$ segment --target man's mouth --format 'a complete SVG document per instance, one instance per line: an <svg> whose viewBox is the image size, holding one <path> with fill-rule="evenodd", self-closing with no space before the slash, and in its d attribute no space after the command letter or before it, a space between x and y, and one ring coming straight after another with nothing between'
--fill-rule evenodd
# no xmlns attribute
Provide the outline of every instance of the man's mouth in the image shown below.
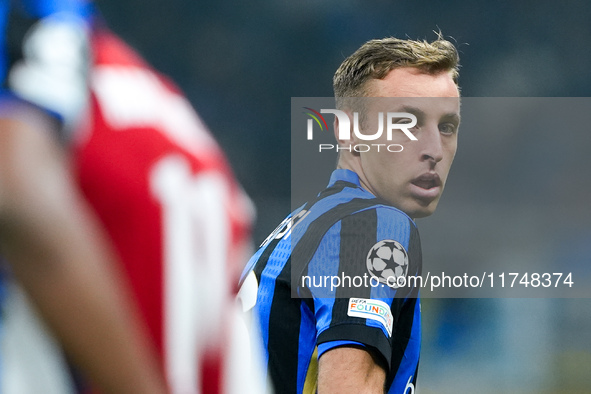
<svg viewBox="0 0 591 394"><path fill-rule="evenodd" d="M411 183L414 186L412 191L415 196L421 199L432 200L439 196L442 186L442 182L438 174L433 172L428 172L412 180Z"/></svg>
<svg viewBox="0 0 591 394"><path fill-rule="evenodd" d="M429 172L422 175L414 179L411 183L421 188L426 189L430 189L434 187L441 186L442 184L441 180L438 174L433 172Z"/></svg>

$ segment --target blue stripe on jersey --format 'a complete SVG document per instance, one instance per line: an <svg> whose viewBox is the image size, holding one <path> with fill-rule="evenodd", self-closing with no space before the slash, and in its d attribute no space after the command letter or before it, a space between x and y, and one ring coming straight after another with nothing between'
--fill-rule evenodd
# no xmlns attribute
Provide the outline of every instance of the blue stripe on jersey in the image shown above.
<svg viewBox="0 0 591 394"><path fill-rule="evenodd" d="M404 248L408 250L410 235L410 225L409 221L411 220L407 215L395 208L385 207L376 208L378 213L377 239L387 239L391 237L394 237L396 241L402 244ZM384 211L390 211L387 213Z"/></svg>
<svg viewBox="0 0 591 394"><path fill-rule="evenodd" d="M275 282L285 265L289 257L291 250L290 236L287 236L278 243L272 252L262 273L259 283L259 288L256 305L257 305L258 316L262 329L263 343L266 350L268 345L269 335L268 329L272 303L275 290ZM264 365L268 360L268 351L264 355ZM263 308L260 306L266 306Z"/></svg>
<svg viewBox="0 0 591 394"><path fill-rule="evenodd" d="M378 214L377 239L380 240L392 238L403 245L404 248L408 251L410 236L410 223L411 219L402 212L395 208L391 207L377 207ZM392 304L392 299L395 295L395 291L386 285L382 284L380 286L372 287L371 298L379 299L389 304ZM375 321L368 321L368 325L380 327Z"/></svg>
<svg viewBox="0 0 591 394"><path fill-rule="evenodd" d="M323 305L330 305L326 313L332 314L332 304L334 304L336 288L331 290L330 283L323 283L323 278L328 277L333 277L338 276L339 270L339 266L335 264L324 264L326 257L329 256L334 259L339 259L338 253L341 239L339 235L342 223L338 222L327 231L327 235L321 241L316 252L310 261L307 274L311 279L311 291L314 298L319 298ZM318 306L316 306L316 311L318 314ZM301 282L297 285L302 286Z"/></svg>
<svg viewBox="0 0 591 394"><path fill-rule="evenodd" d="M323 238L319 246L318 251L314 256L308 268L308 274L311 278L327 276L330 277L338 275L339 269L338 265L319 264L315 263L318 255L324 255L329 251L338 251L340 246L340 238L338 235L341 229L339 222L326 232L332 236ZM328 289L321 285L318 290L320 294L319 298L314 297L315 316L322 316L316 321L314 338L318 335L315 333L323 330L329 326L335 301L335 296L336 288L331 292L329 286ZM314 289L311 293L314 294ZM338 258L338 255L334 257Z"/></svg>

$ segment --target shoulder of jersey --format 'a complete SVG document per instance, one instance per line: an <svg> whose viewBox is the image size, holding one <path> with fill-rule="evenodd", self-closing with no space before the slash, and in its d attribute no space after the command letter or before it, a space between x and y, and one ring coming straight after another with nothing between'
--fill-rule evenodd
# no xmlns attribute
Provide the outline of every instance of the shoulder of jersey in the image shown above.
<svg viewBox="0 0 591 394"><path fill-rule="evenodd" d="M201 157L221 158L223 155L219 146L204 123L191 104L174 82L154 69L133 49L111 32L105 29L98 29L92 34L93 68L91 75L91 89L96 96L105 119L111 128L123 130L132 127L155 127L176 144L191 153Z"/></svg>
<svg viewBox="0 0 591 394"><path fill-rule="evenodd" d="M379 200L375 202L375 204L370 206L366 208L361 209L346 216L351 216L364 211L375 210L377 214L391 218L393 220L397 220L408 221L416 227L416 224L412 218L411 218L405 213L399 209L389 204L384 201Z"/></svg>

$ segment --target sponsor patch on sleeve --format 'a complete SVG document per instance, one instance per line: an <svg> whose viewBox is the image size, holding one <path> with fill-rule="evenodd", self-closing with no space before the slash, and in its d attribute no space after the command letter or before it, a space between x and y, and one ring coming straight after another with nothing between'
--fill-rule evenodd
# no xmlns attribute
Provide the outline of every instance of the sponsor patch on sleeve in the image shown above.
<svg viewBox="0 0 591 394"><path fill-rule="evenodd" d="M347 313L348 316L364 318L376 321L382 324L390 336L392 335L393 321L393 317L389 305L384 302L379 300L359 298L350 298Z"/></svg>

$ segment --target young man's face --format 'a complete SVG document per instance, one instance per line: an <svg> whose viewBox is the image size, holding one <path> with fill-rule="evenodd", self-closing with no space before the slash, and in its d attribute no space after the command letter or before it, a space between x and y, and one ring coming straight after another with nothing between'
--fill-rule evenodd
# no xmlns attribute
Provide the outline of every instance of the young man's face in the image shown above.
<svg viewBox="0 0 591 394"><path fill-rule="evenodd" d="M391 145L400 144L404 149L400 152L390 152L382 147L378 153L376 148L362 154L358 152L357 169L363 186L375 195L387 201L413 218L418 218L430 215L434 212L444 188L447 177L457 149L457 135L460 119L460 108L459 91L450 74L446 72L433 75L426 74L417 69L405 67L392 70L384 79L369 81L367 87L369 96L385 99L369 99L367 111L367 118L363 128L366 134L374 134L378 128L378 112L405 112L414 114L417 118L417 125L409 129L418 141L412 141L401 130L393 130L392 140L388 140L386 131L387 119L384 119L384 131L380 139L373 141L358 140L353 142ZM409 119L400 119L401 124Z"/></svg>

